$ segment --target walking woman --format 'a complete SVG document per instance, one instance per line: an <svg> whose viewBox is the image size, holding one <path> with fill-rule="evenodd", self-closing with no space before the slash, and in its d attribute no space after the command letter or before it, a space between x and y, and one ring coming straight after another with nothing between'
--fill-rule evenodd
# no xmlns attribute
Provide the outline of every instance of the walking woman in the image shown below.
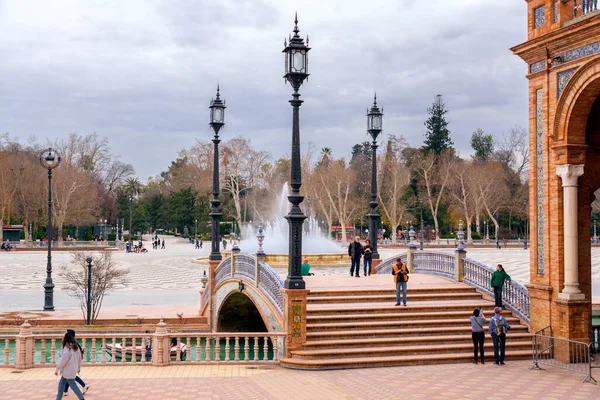
<svg viewBox="0 0 600 400"><path fill-rule="evenodd" d="M364 276L369 276L371 275L372 267L372 261L373 247L372 249L371 243L369 239L367 239L363 248L364 254Z"/></svg>
<svg viewBox="0 0 600 400"><path fill-rule="evenodd" d="M472 338L474 349L474 363L477 364L478 362L478 346L479 349L481 364L485 364L484 353L484 345L485 335L483 326L486 324L486 320L483 314L482 308L473 310L473 314L470 318L472 329Z"/></svg>
<svg viewBox="0 0 600 400"><path fill-rule="evenodd" d="M502 291L505 281L511 281L511 277L506 273L501 264L498 264L495 271L492 274L491 278L490 285L493 289L495 301L495 307L503 308L502 297Z"/></svg>
<svg viewBox="0 0 600 400"><path fill-rule="evenodd" d="M81 387L82 392L84 395L88 391L89 387L79 376L76 376L75 380ZM76 334L74 330L70 329L67 329L67 333L71 334L74 338L76 338ZM69 387L69 385L68 381L65 385L64 394L66 397ZM83 350L77 341L78 346L83 358L84 353Z"/></svg>
<svg viewBox="0 0 600 400"><path fill-rule="evenodd" d="M80 370L82 362L82 354L79 346L71 332L67 332L64 337L62 343L62 352L61 359L55 370L55 375L58 376L60 372L61 376L58 385L58 392L55 400L61 400L63 397L65 385L68 381L70 387L79 400L83 400L84 396L76 383L75 379Z"/></svg>

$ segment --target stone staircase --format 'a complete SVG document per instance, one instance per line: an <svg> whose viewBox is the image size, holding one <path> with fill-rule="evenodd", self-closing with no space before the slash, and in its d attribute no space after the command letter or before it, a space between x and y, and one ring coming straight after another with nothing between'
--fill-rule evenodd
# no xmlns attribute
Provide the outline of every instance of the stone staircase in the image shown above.
<svg viewBox="0 0 600 400"><path fill-rule="evenodd" d="M330 369L437 363L471 362L473 358L471 331L469 318L475 308L482 307L487 320L493 315L493 302L487 301L473 288L464 283L449 283L447 284L410 285L407 292L408 307L395 306L395 292L392 288L311 289L308 299L307 312L307 338L302 350L291 351L291 357L281 359L281 366L299 369ZM531 357L531 337L527 326L506 310L504 314L512 328L508 334L506 350L507 360ZM486 330L485 352L487 362L493 362L493 350L492 341Z"/></svg>

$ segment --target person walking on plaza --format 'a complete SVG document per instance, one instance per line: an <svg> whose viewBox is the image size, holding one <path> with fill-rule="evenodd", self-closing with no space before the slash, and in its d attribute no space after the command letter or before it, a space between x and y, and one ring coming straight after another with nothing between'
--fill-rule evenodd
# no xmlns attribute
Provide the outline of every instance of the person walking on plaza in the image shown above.
<svg viewBox="0 0 600 400"><path fill-rule="evenodd" d="M363 248L364 256L364 274L365 276L369 276L371 275L372 267L372 259L373 249L371 245L371 243L369 239L367 239Z"/></svg>
<svg viewBox="0 0 600 400"><path fill-rule="evenodd" d="M490 282L490 286L492 287L494 293L495 303L495 307L503 308L502 297L502 291L505 281L511 281L511 277L506 273L502 265L498 264L495 271L492 274Z"/></svg>
<svg viewBox="0 0 600 400"><path fill-rule="evenodd" d="M202 249L203 243L202 239L200 239L200 245L199 243L200 249Z"/></svg>
<svg viewBox="0 0 600 400"><path fill-rule="evenodd" d="M489 327L488 329L493 341L495 365L504 365L506 338L506 332L511 328L507 320L501 314L502 311L500 307L494 307L495 315L490 320Z"/></svg>
<svg viewBox="0 0 600 400"><path fill-rule="evenodd" d="M353 242L349 244L348 250L348 254L351 259L351 263L350 276L354 276L354 272L356 269L356 277L360 277L359 273L360 271L360 261L361 257L364 252L363 248L360 242L360 237L356 236Z"/></svg>
<svg viewBox="0 0 600 400"><path fill-rule="evenodd" d="M472 338L474 349L474 363L477 364L478 362L478 347L479 349L481 364L485 364L484 351L484 343L485 339L484 326L486 322L485 316L483 314L482 308L473 310L473 314L470 318L471 325L472 331Z"/></svg>
<svg viewBox="0 0 600 400"><path fill-rule="evenodd" d="M195 244L195 249L199 249L200 248L199 241L196 237Z"/></svg>
<svg viewBox="0 0 600 400"><path fill-rule="evenodd" d="M407 288L407 283L409 279L409 272L407 267L399 257L396 262L392 267L392 273L394 276L394 281L396 285L396 306L400 306L400 291L402 291L402 302L404 306L407 306L407 296L406 292Z"/></svg>
<svg viewBox="0 0 600 400"><path fill-rule="evenodd" d="M82 355L80 348L73 335L67 331L62 342L62 349L60 362L56 365L55 376L61 375L58 385L58 392L55 400L61 400L63 397L66 383L69 383L69 385L79 400L84 400L84 396L76 383L75 379L80 370L82 362Z"/></svg>
<svg viewBox="0 0 600 400"><path fill-rule="evenodd" d="M165 241L163 237L162 242L162 244L161 249L165 249Z"/></svg>
<svg viewBox="0 0 600 400"><path fill-rule="evenodd" d="M90 386L86 384L85 383L79 376L75 376L75 380L82 388L82 392L85 396L85 394L88 390ZM67 329L67 333L71 334L75 339L76 335L75 331L71 329ZM67 394L69 387L69 383L67 382L65 386L64 395L65 396L67 396ZM82 357L84 353L83 350L77 341L76 342L82 355Z"/></svg>

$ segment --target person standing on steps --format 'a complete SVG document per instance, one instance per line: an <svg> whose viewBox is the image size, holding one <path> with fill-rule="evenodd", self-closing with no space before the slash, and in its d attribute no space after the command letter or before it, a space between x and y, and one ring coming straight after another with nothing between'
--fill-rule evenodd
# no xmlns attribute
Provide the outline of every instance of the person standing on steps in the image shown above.
<svg viewBox="0 0 600 400"><path fill-rule="evenodd" d="M348 250L348 254L351 259L351 263L350 276L353 276L356 268L356 277L360 277L359 273L360 271L360 261L361 257L364 252L363 246L361 245L359 236L356 236L353 242L349 244Z"/></svg>
<svg viewBox="0 0 600 400"><path fill-rule="evenodd" d="M475 309L470 319L472 330L472 338L474 349L474 363L477 364L478 362L478 346L479 350L481 359L481 364L485 364L484 351L484 343L485 339L484 326L486 324L486 320L481 307L479 309Z"/></svg>
<svg viewBox="0 0 600 400"><path fill-rule="evenodd" d="M396 262L392 267L392 273L394 276L394 281L396 285L396 306L400 306L400 291L402 291L402 301L404 306L408 305L407 304L407 296L406 292L407 288L407 283L409 279L409 272L407 267L399 257Z"/></svg>
<svg viewBox="0 0 600 400"><path fill-rule="evenodd" d="M372 259L373 249L371 245L371 243L369 239L367 239L363 248L364 256L364 274L365 276L369 276L371 275L372 267Z"/></svg>
<svg viewBox="0 0 600 400"><path fill-rule="evenodd" d="M502 297L502 291L505 281L511 281L511 277L506 273L502 265L498 264L495 271L492 274L490 282L490 286L492 287L494 293L495 303L495 307L503 308Z"/></svg>
<svg viewBox="0 0 600 400"><path fill-rule="evenodd" d="M505 357L506 331L510 330L510 326L505 318L501 314L502 311L500 307L494 307L495 315L490 320L489 327L488 329L493 341L494 353L495 360L494 365L505 365L504 361Z"/></svg>

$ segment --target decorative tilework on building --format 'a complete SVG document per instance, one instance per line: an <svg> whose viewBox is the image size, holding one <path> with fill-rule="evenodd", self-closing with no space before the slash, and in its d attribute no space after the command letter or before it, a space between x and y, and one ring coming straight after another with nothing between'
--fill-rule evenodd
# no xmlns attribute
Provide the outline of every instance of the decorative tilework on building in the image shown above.
<svg viewBox="0 0 600 400"><path fill-rule="evenodd" d="M546 62L545 60L541 60L537 62L535 62L530 64L530 73L535 73L544 70L546 67Z"/></svg>
<svg viewBox="0 0 600 400"><path fill-rule="evenodd" d="M573 68L568 70L562 71L557 74L557 94L560 99L560 97L564 88L571 77L575 72L578 68Z"/></svg>
<svg viewBox="0 0 600 400"><path fill-rule="evenodd" d="M562 60L561 63L562 63L578 59L587 56L595 54L600 52L600 41L599 41L559 54Z"/></svg>
<svg viewBox="0 0 600 400"><path fill-rule="evenodd" d="M556 23L558 22L559 18L559 1L557 0L555 0L553 4L553 22Z"/></svg>
<svg viewBox="0 0 600 400"><path fill-rule="evenodd" d="M544 25L545 21L545 6L541 6L534 9L534 28L538 28Z"/></svg>
<svg viewBox="0 0 600 400"><path fill-rule="evenodd" d="M544 275L544 165L543 161L544 157L543 148L543 90L539 88L536 92L536 203L537 233L537 247L538 269L538 274Z"/></svg>

